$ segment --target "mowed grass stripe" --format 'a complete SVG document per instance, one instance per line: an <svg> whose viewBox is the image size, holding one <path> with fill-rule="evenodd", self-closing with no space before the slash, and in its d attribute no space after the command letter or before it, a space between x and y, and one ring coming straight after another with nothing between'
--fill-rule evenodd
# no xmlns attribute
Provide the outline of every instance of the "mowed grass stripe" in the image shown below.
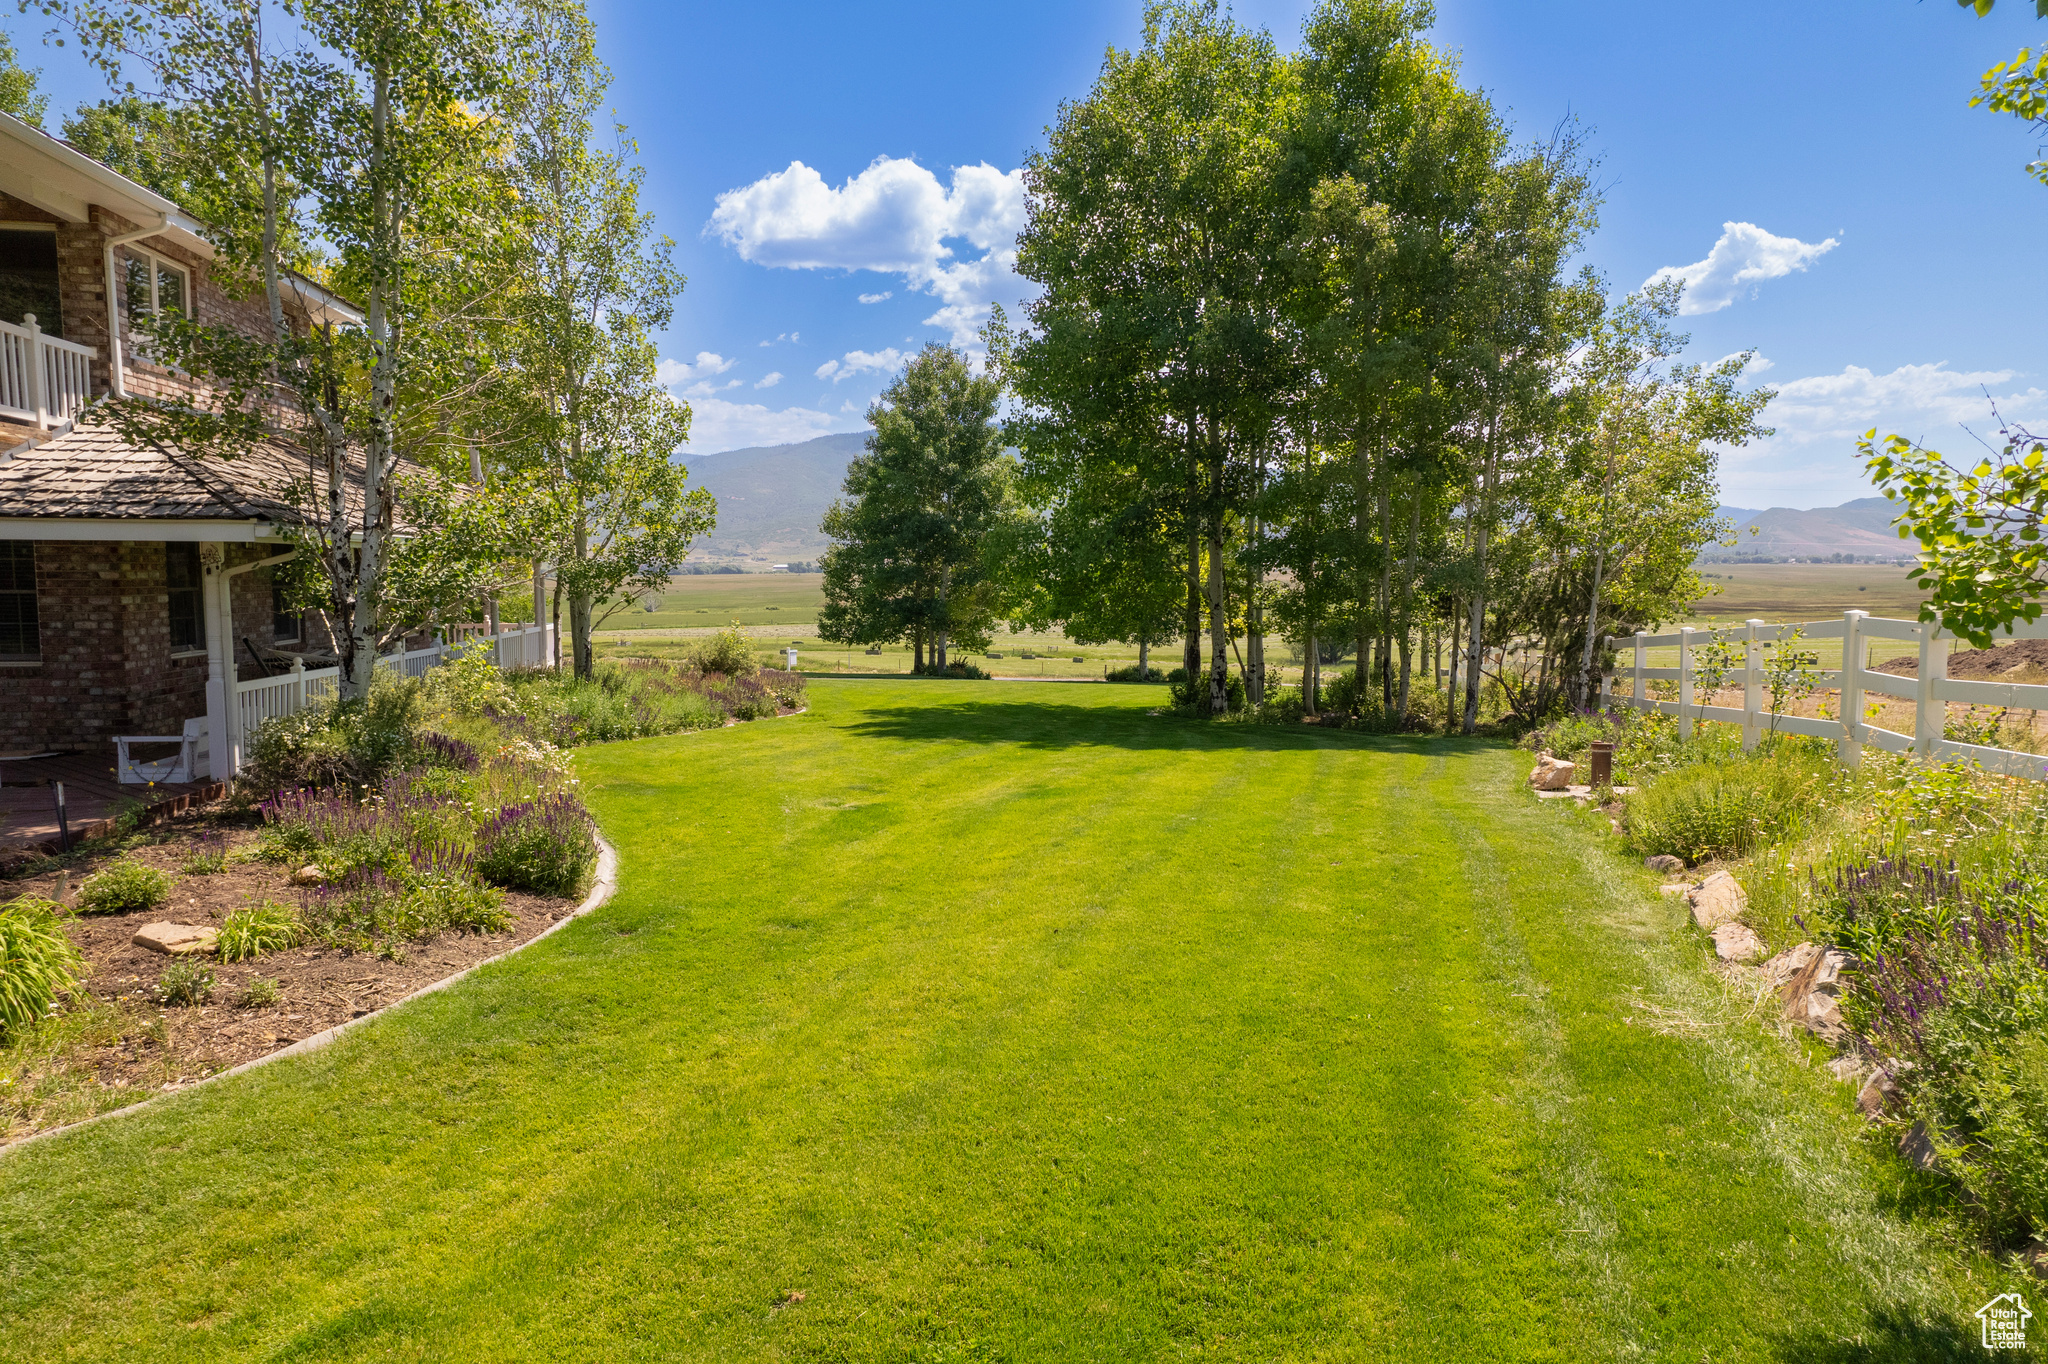
<svg viewBox="0 0 2048 1364"><path fill-rule="evenodd" d="M1759 1128L1779 1120L1710 1047L1623 1024L1636 990L1669 1001L1695 976L1570 818L1511 789L1513 755L1486 747L1197 725L1144 715L1145 689L849 681L817 684L808 716L582 753L588 792L623 855L623 893L599 916L338 1046L0 1162L0 1304L21 1357L420 1359L1525 1359L1774 1357L1802 1312L1833 1340L1856 1332L1881 1301L1826 1245L1826 1214ZM1783 1051L1758 1043L1750 1066L1785 1068ZM1839 1178L1869 1182L1845 1147Z"/></svg>

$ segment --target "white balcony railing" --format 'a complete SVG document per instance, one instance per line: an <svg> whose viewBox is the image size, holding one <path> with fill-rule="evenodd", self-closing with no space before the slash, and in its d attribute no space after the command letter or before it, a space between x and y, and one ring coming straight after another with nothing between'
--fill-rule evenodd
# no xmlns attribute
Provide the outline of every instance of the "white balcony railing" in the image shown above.
<svg viewBox="0 0 2048 1364"><path fill-rule="evenodd" d="M49 428L70 420L92 399L91 364L98 356L97 349L43 334L33 314L27 314L22 325L0 322L0 416Z"/></svg>

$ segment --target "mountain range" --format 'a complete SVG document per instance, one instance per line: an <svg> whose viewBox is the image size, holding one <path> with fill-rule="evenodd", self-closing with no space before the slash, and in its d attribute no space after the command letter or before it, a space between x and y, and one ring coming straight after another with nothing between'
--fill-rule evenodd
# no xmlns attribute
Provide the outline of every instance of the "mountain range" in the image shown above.
<svg viewBox="0 0 2048 1364"><path fill-rule="evenodd" d="M829 543L818 527L823 515L838 497L848 463L863 450L867 432L829 434L796 444L747 448L683 458L693 482L711 491L719 505L714 532L698 541L691 560L763 570L772 564L817 559Z"/></svg>
<svg viewBox="0 0 2048 1364"><path fill-rule="evenodd" d="M692 560L763 569L775 563L817 559L829 543L819 529L820 519L838 497L848 462L863 451L867 432L829 434L795 444L745 448L683 458L693 480L713 493L719 505L716 529L697 544ZM1823 558L1839 553L1888 558L1909 557L1912 551L1890 525L1897 507L1883 497L1866 497L1833 507L1808 509L1720 507L1717 512L1736 528L1740 544L1732 550L1710 545L1702 555L1708 558L1759 555L1771 558Z"/></svg>
<svg viewBox="0 0 2048 1364"><path fill-rule="evenodd" d="M1835 507L1804 510L1786 508L1750 509L1723 505L1717 512L1735 526L1739 543L1733 550L1710 545L1701 553L1706 559L1755 554L1776 558L1818 558L1840 553L1888 558L1911 557L1913 546L1900 540L1891 523L1899 508L1883 496L1855 499Z"/></svg>

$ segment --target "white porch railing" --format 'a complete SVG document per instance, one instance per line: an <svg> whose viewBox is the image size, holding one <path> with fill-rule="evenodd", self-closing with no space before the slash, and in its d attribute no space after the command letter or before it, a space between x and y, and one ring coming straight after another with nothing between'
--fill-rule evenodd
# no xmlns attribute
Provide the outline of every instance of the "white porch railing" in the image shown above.
<svg viewBox="0 0 2048 1364"><path fill-rule="evenodd" d="M1772 624L1756 619L1718 633L1738 654L1722 679L1724 688L1738 680L1744 694L1742 707L1708 704L1696 699L1696 651L1714 640L1716 631L1686 628L1670 634L1608 638L1609 648L1633 648L1632 668L1617 669L1630 683L1630 695L1614 697L1614 673L1602 678L1602 702L1677 716L1682 735L1689 738L1697 721L1710 720L1741 724L1745 749L1754 747L1768 730L1833 740L1845 765L1857 765L1864 746L1936 760L1963 759L1992 772L2048 781L2048 756L1947 740L1945 730L1948 702L2026 710L2048 710L2048 685L1949 679L1947 642L1957 638L1931 623L1874 617L1852 610L1836 620L1800 624ZM1834 717L1801 716L1771 711L1764 693L1764 644L1790 642L1795 628L1801 632L1800 642L1842 640L1842 667L1800 669L1803 678L1834 694ZM1915 733L1907 735L1866 722L1866 697L1873 693L1914 702ZM1876 639L1917 644L1917 674L1909 678L1870 668L1869 648ZM2048 619L2032 625L2018 624L1998 634L2001 639L2048 639ZM1647 667L1647 650L1677 645L1677 667ZM1646 684L1653 680L1677 681L1677 700L1650 698Z"/></svg>
<svg viewBox="0 0 2048 1364"><path fill-rule="evenodd" d="M0 415L50 428L73 418L91 399L91 362L98 357L97 349L43 334L32 314L27 314L23 325L0 322Z"/></svg>
<svg viewBox="0 0 2048 1364"><path fill-rule="evenodd" d="M339 686L339 667L307 669L297 661L288 673L233 683L230 722L233 728L228 747L229 770L237 774L244 764L247 740L263 722L285 716L333 696ZM494 660L500 668L544 665L552 655L553 626L541 625L485 637L494 642ZM376 667L394 669L407 678L421 676L453 654L459 645L438 645L379 657Z"/></svg>

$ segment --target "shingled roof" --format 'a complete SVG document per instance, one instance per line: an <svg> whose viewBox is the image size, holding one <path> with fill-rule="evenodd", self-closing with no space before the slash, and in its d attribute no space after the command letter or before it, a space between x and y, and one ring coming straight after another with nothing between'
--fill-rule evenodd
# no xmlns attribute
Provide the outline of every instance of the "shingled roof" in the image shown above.
<svg viewBox="0 0 2048 1364"><path fill-rule="evenodd" d="M280 523L298 520L299 512L289 499L291 486L316 480L309 460L278 448L260 449L230 460L202 458L164 446L134 443L110 427L81 425L41 445L0 458L0 518L240 520ZM359 506L360 493L349 500Z"/></svg>

